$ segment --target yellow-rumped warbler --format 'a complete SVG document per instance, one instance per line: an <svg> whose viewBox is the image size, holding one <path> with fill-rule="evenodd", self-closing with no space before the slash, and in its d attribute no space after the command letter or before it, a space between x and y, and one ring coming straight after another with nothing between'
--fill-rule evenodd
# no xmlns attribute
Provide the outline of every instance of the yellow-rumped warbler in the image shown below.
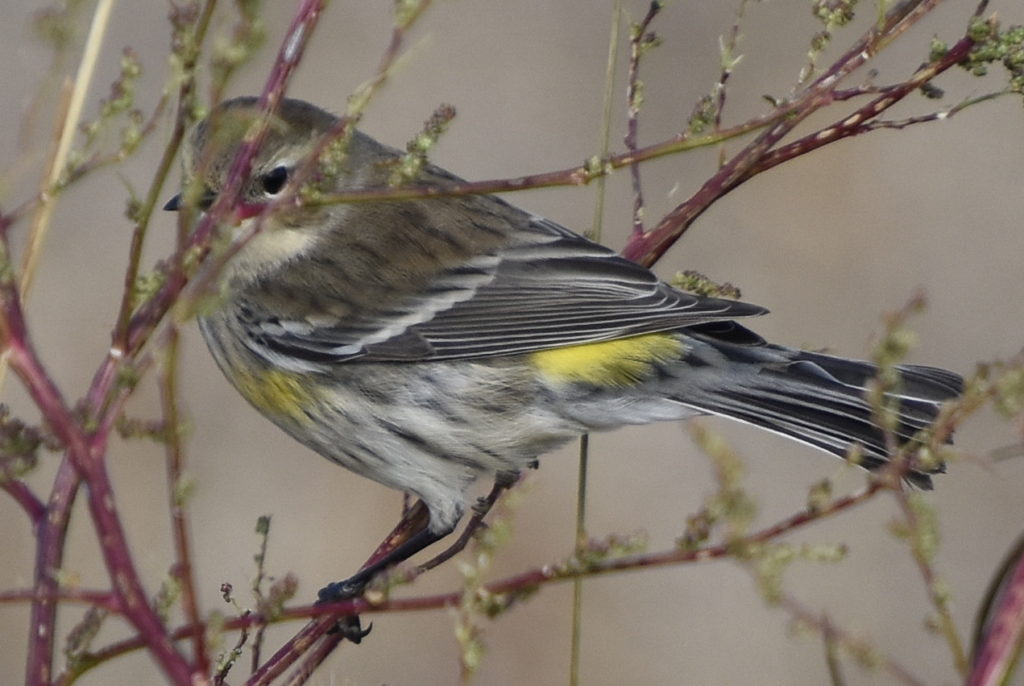
<svg viewBox="0 0 1024 686"><path fill-rule="evenodd" d="M465 510L467 487L481 475L520 471L546 452L588 431L713 413L749 423L844 457L855 443L860 446L860 463L871 470L885 463L891 453L863 395L877 368L868 363L772 345L732 320L765 313L756 305L683 293L601 245L490 195L324 205L283 204L265 217L263 228L224 268L220 296L199 318L200 328L221 370L251 404L301 443L350 470L420 498L429 510L429 526L371 572L404 558L452 531ZM285 190L296 170L338 122L333 115L303 101L283 100L272 119L240 200L242 225ZM244 134L261 113L255 98L239 98L222 104L194 130L184 154L184 188L200 187L198 206L207 210L223 186ZM897 440L908 441L935 419L940 403L961 393L961 377L938 368L902 365ZM356 131L339 166L316 181L328 191L386 187L401 153ZM414 182L437 186L458 180L443 169L427 165ZM365 574L353 586L331 585L320 596L329 600L366 582ZM929 471L919 466L905 475L916 485L930 487ZM172 211L184 203L179 194L166 205Z"/></svg>

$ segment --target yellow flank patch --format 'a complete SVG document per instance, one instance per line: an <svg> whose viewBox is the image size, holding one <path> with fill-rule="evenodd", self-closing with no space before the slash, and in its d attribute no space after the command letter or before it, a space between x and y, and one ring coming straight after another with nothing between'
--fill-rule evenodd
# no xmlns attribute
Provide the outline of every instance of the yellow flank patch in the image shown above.
<svg viewBox="0 0 1024 686"><path fill-rule="evenodd" d="M304 411L315 401L310 389L301 383L299 375L277 370L268 370L254 374L239 374L236 378L239 390L246 399L259 410L273 417L284 416L303 423L310 421Z"/></svg>
<svg viewBox="0 0 1024 686"><path fill-rule="evenodd" d="M655 333L635 336L608 341L569 346L532 353L529 359L543 375L554 381L570 383L585 383L600 386L627 386L636 384L646 379L655 365L678 359L682 356L685 346L677 336L667 333Z"/></svg>

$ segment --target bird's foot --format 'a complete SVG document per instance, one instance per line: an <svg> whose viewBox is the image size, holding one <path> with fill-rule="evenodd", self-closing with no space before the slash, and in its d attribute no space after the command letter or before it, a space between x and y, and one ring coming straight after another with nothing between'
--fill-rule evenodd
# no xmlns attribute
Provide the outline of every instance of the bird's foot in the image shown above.
<svg viewBox="0 0 1024 686"><path fill-rule="evenodd" d="M370 580L361 574L356 574L349 578L341 581L330 583L318 591L318 595L317 604L325 604L339 602L358 597L362 594Z"/></svg>
<svg viewBox="0 0 1024 686"><path fill-rule="evenodd" d="M331 583L321 589L318 593L317 605L340 602L361 596L370 579L360 573L348 579ZM355 644L359 644L372 630L372 623L363 630L359 615L351 614L340 618L336 624L328 633L340 633L348 640Z"/></svg>

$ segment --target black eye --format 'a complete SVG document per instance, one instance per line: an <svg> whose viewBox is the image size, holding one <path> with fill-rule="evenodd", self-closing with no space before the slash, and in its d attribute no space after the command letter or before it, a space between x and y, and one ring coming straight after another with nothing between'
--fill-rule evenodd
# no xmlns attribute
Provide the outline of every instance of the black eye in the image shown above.
<svg viewBox="0 0 1024 686"><path fill-rule="evenodd" d="M276 195L283 189L288 179L289 170L284 166L277 166L262 177L261 182L263 190L269 195Z"/></svg>

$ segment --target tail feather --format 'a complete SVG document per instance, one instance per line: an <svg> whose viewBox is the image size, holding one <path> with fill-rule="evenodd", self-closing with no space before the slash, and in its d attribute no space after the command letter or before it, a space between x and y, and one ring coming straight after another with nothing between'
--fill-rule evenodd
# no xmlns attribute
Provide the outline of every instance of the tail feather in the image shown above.
<svg viewBox="0 0 1024 686"><path fill-rule="evenodd" d="M963 394L964 384L961 376L944 369L920 365L898 365L897 369L901 377L901 397L914 398L934 403L951 399ZM825 354L806 351L792 351L797 355L796 359L807 361L819 367L831 377L854 388L863 389L878 373L877 367L868 362L843 358Z"/></svg>
<svg viewBox="0 0 1024 686"><path fill-rule="evenodd" d="M888 462L890 451L885 432L877 425L872 407L866 399L867 388L879 370L872 363L764 344L739 344L710 334L696 337L710 347L694 346L687 361L694 372L677 400L695 409L745 422L789 437L841 457L847 456L854 443L862 447L860 465L875 470ZM899 444L912 442L917 434L935 421L942 403L959 395L963 389L962 377L946 370L914 365L897 366L901 379L900 389L894 395L898 403L898 423L892 433ZM908 481L925 490L932 487L930 474L944 471L942 464L927 469L915 469L907 475ZM724 364L741 373L722 375L712 371Z"/></svg>

